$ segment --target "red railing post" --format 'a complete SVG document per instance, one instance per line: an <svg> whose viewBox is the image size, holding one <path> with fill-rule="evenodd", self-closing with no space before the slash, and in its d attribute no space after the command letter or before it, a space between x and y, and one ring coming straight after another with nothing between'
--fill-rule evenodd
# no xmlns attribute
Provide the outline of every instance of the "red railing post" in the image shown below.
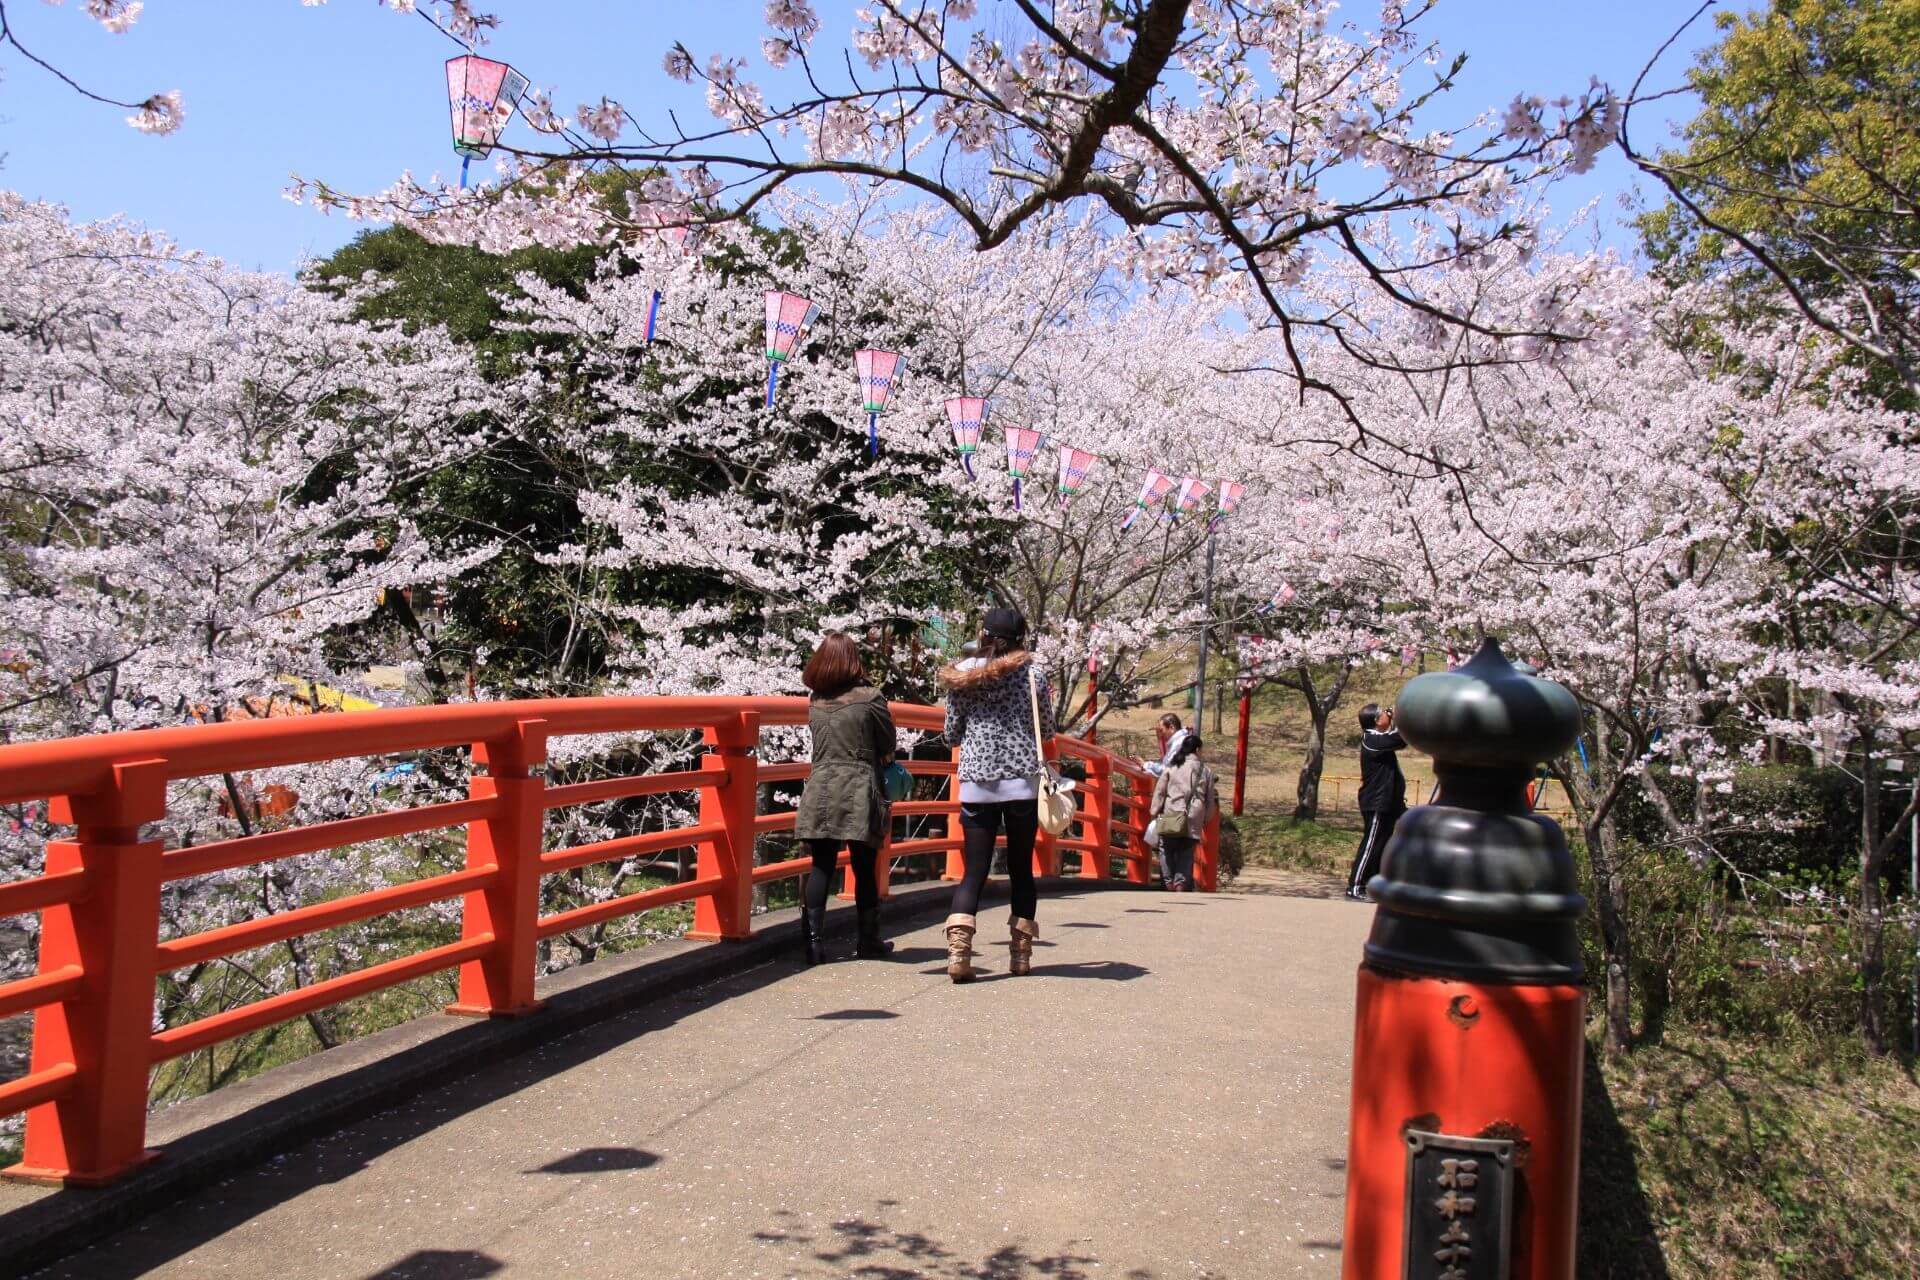
<svg viewBox="0 0 1920 1280"><path fill-rule="evenodd" d="M755 861L758 772L756 756L760 719L757 713L746 712L704 731L709 750L700 762L702 771L725 773L718 786L700 789L700 824L720 826L720 833L703 838L698 845L697 874L702 878L718 876L722 882L710 893L695 900L695 921L687 936L698 940L738 940L751 936L752 873Z"/></svg>
<svg viewBox="0 0 1920 1280"><path fill-rule="evenodd" d="M463 941L493 935L488 952L460 966L458 1000L447 1008L448 1013L485 1017L519 1016L541 1007L533 994L537 953L544 815L544 778L538 771L547 757L547 721L520 720L507 735L473 744L473 763L486 765L487 774L471 776L468 790L472 799L496 799L497 807L493 817L469 824L467 831L467 868L491 868L496 874L490 886L464 895L462 919Z"/></svg>
<svg viewBox="0 0 1920 1280"><path fill-rule="evenodd" d="M1037 831L1033 853L1033 869L1036 876L1057 876L1060 870L1061 856L1058 837L1041 827ZM1051 769L1058 758L1058 750L1053 738L1048 738L1043 751L1043 769Z"/></svg>
<svg viewBox="0 0 1920 1280"><path fill-rule="evenodd" d="M964 878L963 836L958 809L958 803L961 783L956 772L946 775L946 799L954 803L955 809L944 816L944 839L949 842L941 881L956 882ZM957 764L958 750L948 750L949 758Z"/></svg>
<svg viewBox="0 0 1920 1280"><path fill-rule="evenodd" d="M1247 760L1249 744L1251 685L1243 682L1240 692L1234 779L1234 795L1232 811L1236 816L1242 814L1245 796Z"/></svg>
<svg viewBox="0 0 1920 1280"><path fill-rule="evenodd" d="M1127 878L1130 883L1145 885L1151 883L1153 851L1146 845L1142 833L1129 833L1129 850L1132 855L1127 862ZM1152 798L1151 789L1140 777L1129 775L1129 803L1131 823L1143 833L1151 821L1150 811Z"/></svg>
<svg viewBox="0 0 1920 1280"><path fill-rule="evenodd" d="M1081 878L1108 879L1111 873L1111 847L1113 800L1113 772L1110 758L1104 753L1087 762L1087 781L1084 789L1085 803L1082 813L1082 832L1091 845L1090 851L1083 852L1080 872Z"/></svg>
<svg viewBox="0 0 1920 1280"><path fill-rule="evenodd" d="M1219 810L1216 806L1211 812L1204 828L1203 836L1196 847L1195 870L1196 888L1202 892L1216 892L1218 888L1219 854L1221 819Z"/></svg>
<svg viewBox="0 0 1920 1280"><path fill-rule="evenodd" d="M114 764L110 783L96 793L53 797L48 810L53 822L78 826L75 839L47 843L46 873L84 872L86 891L74 902L45 909L38 959L41 974L76 965L82 970L79 991L70 999L42 1007L35 1016L30 1070L36 1072L71 1064L77 1069L67 1096L28 1110L22 1162L6 1171L11 1177L76 1185L101 1185L153 1156L144 1147L158 942L162 842L138 838L141 826L166 815L167 764L161 759Z"/></svg>

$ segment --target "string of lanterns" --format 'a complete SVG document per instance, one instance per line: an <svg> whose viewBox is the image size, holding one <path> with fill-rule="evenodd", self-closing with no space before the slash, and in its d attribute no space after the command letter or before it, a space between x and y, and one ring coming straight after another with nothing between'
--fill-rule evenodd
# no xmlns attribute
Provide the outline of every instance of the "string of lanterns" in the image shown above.
<svg viewBox="0 0 1920 1280"><path fill-rule="evenodd" d="M470 160L489 156L530 85L528 79L508 64L469 53L447 60L446 75L455 152L462 156L461 187L466 188ZM768 370L765 404L770 410L775 404L781 366L798 350L821 311L809 298L770 289L765 294L765 345ZM868 424L868 455L878 456L877 418L888 410L905 365L898 352L864 348L855 352L855 364ZM1141 514L1175 493L1170 520L1195 509L1216 486L1190 474L1177 481L1157 469L1150 469L1134 504L1120 525L1129 530ZM962 396L946 399L945 408L961 463L969 479L977 478L973 464L991 407L986 398ZM1014 510L1022 510L1023 483L1029 480L1036 457L1049 441L1038 429L1010 426L1005 429L1008 473L1012 481ZM1101 458L1088 451L1062 444L1056 495L1062 510L1087 487ZM1209 520L1209 532L1236 509L1244 493L1244 484L1218 481L1216 510ZM662 227L659 231L689 256L698 250L702 227ZM657 288L651 294L643 341L649 344L654 340L662 294Z"/></svg>

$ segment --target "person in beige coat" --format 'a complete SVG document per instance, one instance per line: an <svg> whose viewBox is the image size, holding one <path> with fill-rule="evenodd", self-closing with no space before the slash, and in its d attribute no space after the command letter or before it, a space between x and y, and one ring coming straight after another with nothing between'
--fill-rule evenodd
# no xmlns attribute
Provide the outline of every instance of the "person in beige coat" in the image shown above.
<svg viewBox="0 0 1920 1280"><path fill-rule="evenodd" d="M1178 892L1191 891L1195 848L1218 804L1215 777L1201 757L1202 742L1197 735L1188 731L1157 780L1149 811L1159 824L1160 844L1167 890ZM1176 825L1184 829L1177 834L1168 829Z"/></svg>
<svg viewBox="0 0 1920 1280"><path fill-rule="evenodd" d="M855 642L842 632L826 633L802 674L802 682L810 691L809 726L812 743L812 769L795 820L795 836L807 844L813 863L804 886L803 935L807 964L820 963L826 902L841 848L847 848L855 882L857 931L856 958L881 958L893 950L892 944L881 939L877 854L886 837L890 813L880 774L892 760L897 746L895 727L887 701L869 684Z"/></svg>

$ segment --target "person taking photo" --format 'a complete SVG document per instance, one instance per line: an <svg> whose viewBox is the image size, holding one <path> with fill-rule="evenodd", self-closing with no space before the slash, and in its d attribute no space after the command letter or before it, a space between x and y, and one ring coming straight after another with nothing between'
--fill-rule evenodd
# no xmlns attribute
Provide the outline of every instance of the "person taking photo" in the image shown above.
<svg viewBox="0 0 1920 1280"><path fill-rule="evenodd" d="M843 632L827 632L802 672L802 683L810 692L808 724L812 741L812 770L796 815L794 833L807 846L813 862L804 887L803 924L804 958L809 965L821 963L826 902L841 847L846 847L855 882L857 931L856 958L880 958L893 951L892 943L881 940L877 853L886 836L890 812L880 773L892 760L898 743L888 702L870 685L855 642Z"/></svg>
<svg viewBox="0 0 1920 1280"><path fill-rule="evenodd" d="M1347 887L1347 896L1356 900L1367 900L1366 885L1379 870L1384 850L1401 816L1406 812L1406 783L1396 754L1408 744L1394 728L1394 712L1369 702L1357 714L1362 729L1359 804L1363 820L1360 840Z"/></svg>

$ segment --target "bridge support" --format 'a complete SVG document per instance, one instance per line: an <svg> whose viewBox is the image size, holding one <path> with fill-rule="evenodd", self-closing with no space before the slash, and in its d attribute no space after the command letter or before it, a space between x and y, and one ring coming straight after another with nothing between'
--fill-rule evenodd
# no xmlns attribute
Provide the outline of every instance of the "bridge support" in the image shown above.
<svg viewBox="0 0 1920 1280"><path fill-rule="evenodd" d="M722 878L711 893L695 900L695 920L686 937L702 940L739 940L751 936L752 874L756 849L757 763L760 717L753 712L743 712L721 726L704 731L709 750L700 763L702 771L723 771L727 777L717 786L700 790L700 824L719 827L719 833L704 837L698 845L697 876Z"/></svg>
<svg viewBox="0 0 1920 1280"><path fill-rule="evenodd" d="M1086 761L1086 780L1083 791L1082 832L1090 847L1083 852L1079 873L1081 878L1104 880L1111 877L1111 861L1112 817L1114 808L1113 773L1110 760L1100 757Z"/></svg>
<svg viewBox="0 0 1920 1280"><path fill-rule="evenodd" d="M1368 890L1379 905L1358 980L1343 1268L1345 1280L1443 1276L1567 1280L1573 1278L1583 1052L1583 987L1577 922L1585 906L1559 825L1528 810L1526 787L1534 763L1569 750L1579 730L1579 708L1565 688L1517 672L1490 639L1470 662L1455 671L1420 676L1407 685L1398 702L1397 726L1409 742L1433 757L1441 788L1436 802L1404 817Z"/></svg>
<svg viewBox="0 0 1920 1280"><path fill-rule="evenodd" d="M487 765L488 774L470 779L469 798L497 800L495 815L469 825L467 833L467 868L492 868L496 874L489 887L465 895L462 915L464 940L491 934L493 942L485 955L460 966L458 999L447 1012L478 1017L519 1016L541 1007L534 995L544 817L544 779L538 771L547 757L546 721L520 720L509 734L473 745L474 762Z"/></svg>
<svg viewBox="0 0 1920 1280"><path fill-rule="evenodd" d="M162 759L114 765L108 785L94 794L53 797L51 820L79 826L75 840L48 842L45 867L49 877L80 870L86 889L75 901L49 907L44 914L39 956L40 975L75 974L72 993L36 1012L30 1071L35 1075L72 1067L65 1095L29 1110L22 1162L5 1170L9 1178L83 1186L102 1184L153 1157L144 1144L157 957L162 843L138 838L141 826L165 816L167 765Z"/></svg>

